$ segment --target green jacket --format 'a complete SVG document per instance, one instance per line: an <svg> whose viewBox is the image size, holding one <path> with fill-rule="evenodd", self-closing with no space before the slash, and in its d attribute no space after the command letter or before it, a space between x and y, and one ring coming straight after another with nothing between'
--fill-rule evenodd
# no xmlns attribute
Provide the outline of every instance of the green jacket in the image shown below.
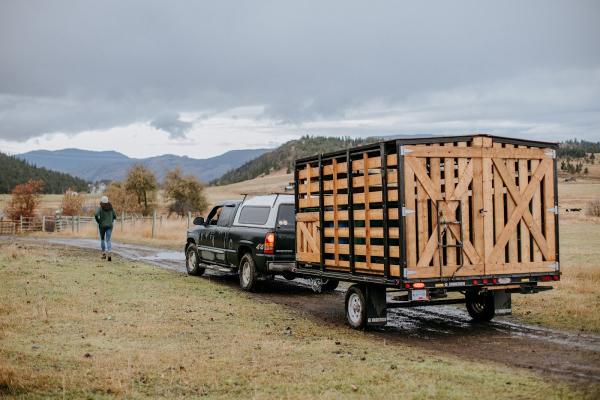
<svg viewBox="0 0 600 400"><path fill-rule="evenodd" d="M113 222L117 217L116 213L113 209L106 211L99 207L96 212L94 218L101 228L113 228Z"/></svg>

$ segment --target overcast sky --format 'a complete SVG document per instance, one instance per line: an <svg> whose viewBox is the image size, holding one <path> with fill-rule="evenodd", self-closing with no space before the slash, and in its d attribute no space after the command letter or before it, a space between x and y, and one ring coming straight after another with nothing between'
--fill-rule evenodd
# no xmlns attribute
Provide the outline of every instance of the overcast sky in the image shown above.
<svg viewBox="0 0 600 400"><path fill-rule="evenodd" d="M54 149L74 147L96 150L116 150L135 157L172 153L201 158L233 149L271 147L304 134L364 136L398 134L462 134L482 132L547 140L574 138L600 140L600 1L479 1L207 1L5 1L0 1L0 151L15 153L41 148Z"/></svg>

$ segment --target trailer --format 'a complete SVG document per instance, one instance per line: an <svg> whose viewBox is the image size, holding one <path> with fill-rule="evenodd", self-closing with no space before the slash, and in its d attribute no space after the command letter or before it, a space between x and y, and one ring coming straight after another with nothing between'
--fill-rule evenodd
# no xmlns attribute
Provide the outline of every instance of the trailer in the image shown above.
<svg viewBox="0 0 600 400"><path fill-rule="evenodd" d="M469 313L475 321L489 321L496 315L511 313L511 293L529 294L551 289L546 283L560 280L558 234L558 207L556 154L557 144L479 134L465 136L406 138L389 140L341 151L296 160L294 168L296 225L296 273L314 279L347 281L351 283L345 298L346 317L350 326L357 329L373 325L386 325L388 308L465 303Z"/></svg>

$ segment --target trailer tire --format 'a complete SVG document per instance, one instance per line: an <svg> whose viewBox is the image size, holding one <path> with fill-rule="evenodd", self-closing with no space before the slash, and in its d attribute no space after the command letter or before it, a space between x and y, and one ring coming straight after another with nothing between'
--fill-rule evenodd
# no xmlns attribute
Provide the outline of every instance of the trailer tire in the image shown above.
<svg viewBox="0 0 600 400"><path fill-rule="evenodd" d="M329 291L327 292L333 291L338 287L339 283L339 281L334 279L329 279L325 278L327 279L322 279L322 291Z"/></svg>
<svg viewBox="0 0 600 400"><path fill-rule="evenodd" d="M365 329L367 322L367 307L365 294L361 286L357 285L353 285L348 290L345 297L345 309L347 321L350 326L355 329Z"/></svg>
<svg viewBox="0 0 600 400"><path fill-rule="evenodd" d="M189 275L200 276L204 274L206 268L200 267L200 261L198 256L197 249L195 244L190 244L186 251L186 270Z"/></svg>
<svg viewBox="0 0 600 400"><path fill-rule="evenodd" d="M468 291L466 294L466 308L473 321L478 322L489 322L495 317L495 309L494 294L488 291L484 292Z"/></svg>
<svg viewBox="0 0 600 400"><path fill-rule="evenodd" d="M240 261L239 270L239 278L240 286L243 290L252 292L256 289L258 281L258 276L256 270L255 263L251 254L252 253L245 253L242 257Z"/></svg>

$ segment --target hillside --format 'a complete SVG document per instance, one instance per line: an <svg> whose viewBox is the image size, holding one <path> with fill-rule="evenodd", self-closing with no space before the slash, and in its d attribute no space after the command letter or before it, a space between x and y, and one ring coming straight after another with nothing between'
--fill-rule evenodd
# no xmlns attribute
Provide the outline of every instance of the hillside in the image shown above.
<svg viewBox="0 0 600 400"><path fill-rule="evenodd" d="M129 168L135 164L142 164L153 170L160 182L164 177L167 171L179 167L185 172L194 175L202 181L206 182L219 177L226 172L236 168L244 163L261 155L269 150L264 149L233 150L218 156L205 159L196 159L185 156L169 155L164 155L141 159L131 158L121 153L113 151L91 151L75 149L65 149L56 151L38 150L21 154L17 156L35 165L74 175L90 181L113 180L120 180L124 179Z"/></svg>
<svg viewBox="0 0 600 400"><path fill-rule="evenodd" d="M44 181L44 193L55 194L63 193L69 188L79 191L87 191L88 187L86 181L72 176L68 174L34 166L25 161L12 156L0 153L0 193L9 193L15 185L26 182L31 179L38 179Z"/></svg>
<svg viewBox="0 0 600 400"><path fill-rule="evenodd" d="M336 138L338 137L319 137L303 136L302 138L287 142L277 148L243 164L238 168L229 171L219 178L212 181L211 184L218 185L225 185L243 181L255 178L273 171L284 170L290 172L293 167L295 159L321 153L329 152L374 142L380 140L379 138L364 138L352 139L348 137Z"/></svg>

